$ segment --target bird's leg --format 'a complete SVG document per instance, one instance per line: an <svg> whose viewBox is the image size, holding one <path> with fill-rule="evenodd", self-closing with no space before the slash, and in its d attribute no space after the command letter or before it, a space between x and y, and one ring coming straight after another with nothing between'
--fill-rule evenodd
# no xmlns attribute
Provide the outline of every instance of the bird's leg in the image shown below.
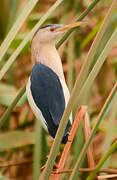
<svg viewBox="0 0 117 180"><path fill-rule="evenodd" d="M41 173L45 168L46 166L44 164L40 169Z"/></svg>
<svg viewBox="0 0 117 180"><path fill-rule="evenodd" d="M68 132L68 142L72 142L71 134L72 133Z"/></svg>
<svg viewBox="0 0 117 180"><path fill-rule="evenodd" d="M58 165L55 164L54 168L55 167L53 172L52 173L50 177L50 180L55 180L53 179L60 180L61 174L59 172L63 171L63 170L68 154L69 151L74 138L78 127L82 119L83 121L83 125L85 136L85 138L86 142L90 133L90 122L88 113L87 106L81 106L78 111L72 126L70 133L68 133L68 140L64 148L63 152L59 161ZM92 150L92 146L90 145L88 150L87 153L88 163L90 168L94 167L95 163L94 162ZM42 168L44 169L43 166Z"/></svg>
<svg viewBox="0 0 117 180"><path fill-rule="evenodd" d="M54 165L53 169L55 170L59 167L58 166L55 162ZM45 169L46 165L43 165L40 170L41 170L41 172ZM47 154L46 158L48 159L49 156Z"/></svg>
<svg viewBox="0 0 117 180"><path fill-rule="evenodd" d="M55 170L59 167L58 166L55 162L54 165L53 170ZM40 170L41 170L41 172L45 169L46 165L43 165Z"/></svg>
<svg viewBox="0 0 117 180"><path fill-rule="evenodd" d="M58 167L56 170L56 174L54 174L54 171L52 174L50 180L53 180L55 178L57 180L59 180L61 175L61 174L58 173L61 172L63 169L65 164L66 158L67 160L68 153L69 151L74 138L78 127L82 119L87 108L86 106L81 106L78 111L75 119L71 129L70 133L68 133L68 140L65 146L61 157L59 162Z"/></svg>
<svg viewBox="0 0 117 180"><path fill-rule="evenodd" d="M45 169L46 165L43 165L40 170L41 170L41 172ZM48 155L47 154L46 159L48 159Z"/></svg>
<svg viewBox="0 0 117 180"><path fill-rule="evenodd" d="M80 107L78 111L75 119L71 130L68 134L68 140L65 146L61 157L58 166L56 163L54 167L57 167L52 169L56 169L57 172L62 170L64 166L67 156L73 140L77 130L77 128L82 118L84 107L85 106L81 107ZM43 169L44 169L46 165L45 165L41 167L41 171L43 171ZM48 156L47 157L48 159Z"/></svg>

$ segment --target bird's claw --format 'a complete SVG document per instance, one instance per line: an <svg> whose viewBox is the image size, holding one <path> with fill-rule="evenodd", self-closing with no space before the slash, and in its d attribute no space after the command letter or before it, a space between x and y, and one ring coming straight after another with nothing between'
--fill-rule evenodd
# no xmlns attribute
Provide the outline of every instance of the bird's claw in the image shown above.
<svg viewBox="0 0 117 180"><path fill-rule="evenodd" d="M73 140L71 136L71 134L72 133L68 132L68 142L72 142Z"/></svg>
<svg viewBox="0 0 117 180"><path fill-rule="evenodd" d="M54 165L53 170L55 170L59 167L58 166L55 162ZM43 165L40 170L41 170L41 172L45 169L46 165ZM48 159L49 156L47 154L46 158Z"/></svg>

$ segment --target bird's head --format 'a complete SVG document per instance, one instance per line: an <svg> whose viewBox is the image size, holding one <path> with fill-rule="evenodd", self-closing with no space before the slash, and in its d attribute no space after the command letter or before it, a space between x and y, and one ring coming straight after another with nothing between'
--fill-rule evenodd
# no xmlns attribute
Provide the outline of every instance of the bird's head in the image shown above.
<svg viewBox="0 0 117 180"><path fill-rule="evenodd" d="M61 24L52 24L46 25L42 27L34 34L31 44L31 53L33 65L36 62L46 59L46 62L49 58L51 59L57 56L56 51L55 45L55 41L58 36L59 35L63 33L72 28L76 28L76 27L81 25L85 23L83 22L78 22L74 23L65 25Z"/></svg>
<svg viewBox="0 0 117 180"><path fill-rule="evenodd" d="M61 24L49 24L42 27L36 32L32 40L32 44L35 40L38 43L52 43L52 42L54 43L56 38L61 34L72 28L74 28L83 24L85 23L83 22L78 22L74 23L65 25Z"/></svg>

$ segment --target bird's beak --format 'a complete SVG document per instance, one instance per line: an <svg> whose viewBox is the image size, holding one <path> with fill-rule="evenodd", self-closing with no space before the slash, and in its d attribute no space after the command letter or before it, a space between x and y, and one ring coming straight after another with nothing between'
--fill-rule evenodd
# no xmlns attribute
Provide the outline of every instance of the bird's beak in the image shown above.
<svg viewBox="0 0 117 180"><path fill-rule="evenodd" d="M79 26L84 25L84 22L79 22L81 21L78 22L65 25L63 25L60 27L56 28L55 32L63 32L68 30Z"/></svg>

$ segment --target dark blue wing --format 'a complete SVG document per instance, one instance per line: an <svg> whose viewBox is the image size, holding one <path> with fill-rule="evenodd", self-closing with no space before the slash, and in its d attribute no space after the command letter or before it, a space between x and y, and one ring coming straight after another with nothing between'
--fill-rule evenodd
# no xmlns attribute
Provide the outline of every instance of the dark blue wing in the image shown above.
<svg viewBox="0 0 117 180"><path fill-rule="evenodd" d="M59 79L56 73L54 72L48 67L42 64L35 64L35 65L32 70L31 77L31 92L35 103L41 111L47 124L48 130L52 137L55 137L56 132L61 119L65 108L65 100L62 87ZM69 126L70 126L70 122L69 122L65 132L65 134L67 134Z"/></svg>

